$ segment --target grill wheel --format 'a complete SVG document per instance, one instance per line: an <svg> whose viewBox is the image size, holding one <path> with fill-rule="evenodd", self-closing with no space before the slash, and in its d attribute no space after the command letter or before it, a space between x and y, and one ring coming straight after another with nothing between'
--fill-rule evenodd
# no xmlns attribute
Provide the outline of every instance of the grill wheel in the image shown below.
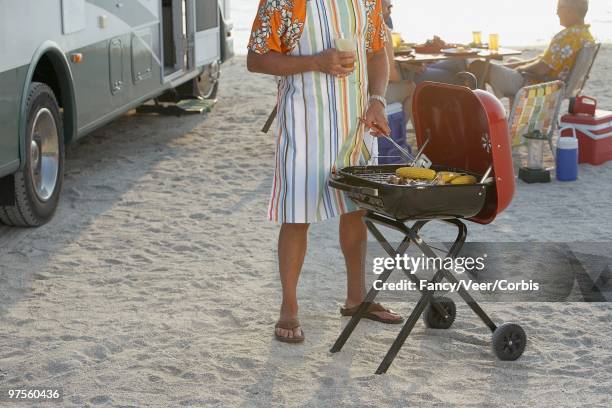
<svg viewBox="0 0 612 408"><path fill-rule="evenodd" d="M522 355L526 345L527 339L525 332L520 325L509 323L504 323L493 332L492 341L493 350L499 359L505 361L513 361L517 359Z"/></svg>
<svg viewBox="0 0 612 408"><path fill-rule="evenodd" d="M426 327L437 329L449 329L455 321L456 315L456 305L452 299L445 297L435 297L432 303L430 303L424 313L423 318ZM443 316L433 305L434 302L447 312Z"/></svg>

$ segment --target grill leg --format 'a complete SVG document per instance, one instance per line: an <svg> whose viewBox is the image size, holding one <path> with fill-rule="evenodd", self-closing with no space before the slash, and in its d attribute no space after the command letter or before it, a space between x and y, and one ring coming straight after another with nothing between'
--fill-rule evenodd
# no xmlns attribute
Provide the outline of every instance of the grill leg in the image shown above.
<svg viewBox="0 0 612 408"><path fill-rule="evenodd" d="M474 312L485 324L493 332L497 327L491 319L475 300L461 285L458 290L458 293L461 297ZM445 221L456 226L459 231L457 238L450 250L447 256L454 258L457 256L465 241L467 234L467 228L463 222L457 219L454 219ZM411 238L427 257L435 257L436 255L433 251L417 234L411 232ZM444 277L449 281L453 283L458 283L458 279L448 270L443 270Z"/></svg>
<svg viewBox="0 0 612 408"><path fill-rule="evenodd" d="M345 327L330 350L333 353L339 352L342 348L356 327L369 306L370 306L376 297L379 291L372 286L358 310L351 318L349 322ZM410 240L407 236L397 248L397 253L405 253L410 244ZM390 275L394 270L394 267L389 269L385 269L379 278L383 283L386 282ZM380 233L372 223L366 220L366 225L371 231L374 230L382 237ZM386 246L391 246L388 242L382 238ZM375 237L379 238L375 233Z"/></svg>
<svg viewBox="0 0 612 408"><path fill-rule="evenodd" d="M404 325L402 329L394 341L375 373L378 374L384 374L391 364L420 317L428 303L430 302L433 292L422 296Z"/></svg>
<svg viewBox="0 0 612 408"><path fill-rule="evenodd" d="M372 222L366 219L366 223L368 227L380 244L390 257L394 258L397 254L402 255L406 251L400 252L395 250L382 235ZM393 227L404 233L406 237L410 237L410 232L417 234L420 230L428 221L419 221L409 228L405 225L406 224L393 222ZM420 287L420 281L416 275L404 270L405 275L418 287ZM445 315L446 311L438 304L434 302L433 306L441 315ZM425 296L426 291L418 290ZM439 274L438 280L442 279L443 275Z"/></svg>
<svg viewBox="0 0 612 408"><path fill-rule="evenodd" d="M458 293L465 302L493 333L497 327L492 320L476 301L463 287L459 286ZM444 277L452 283L458 283L458 279L450 272L444 269Z"/></svg>
<svg viewBox="0 0 612 408"><path fill-rule="evenodd" d="M433 300L434 291L422 291L423 294L404 326L394 341L378 368L375 374L384 374L388 369L422 314L426 306ZM434 258L438 256L435 253L422 239L418 234L420 229L425 223L417 223L411 229L403 225L397 225L397 229L405 233L421 250L427 257ZM449 257L456 257L460 251L467 237L467 228L461 221L455 220L448 221L458 228L458 234L456 239L446 256ZM436 271L431 281L434 283L441 281L449 272L443 269ZM434 304L440 313L444 314L445 312L439 305ZM410 275L413 281L418 280L415 275Z"/></svg>
<svg viewBox="0 0 612 408"><path fill-rule="evenodd" d="M413 241L427 257L435 258L437 256L430 246L423 241L419 234L421 229L428 221L419 221L409 228L401 222L383 217L373 213L368 213L364 218L367 227L386 252L392 257L398 254L404 254ZM376 374L384 374L388 369L427 306L433 299L434 291L422 291L422 295L412 312L377 369ZM361 319L369 305L373 302L379 291L372 287L357 312L351 319L340 335L331 349L332 353L340 351ZM448 252L446 256L454 258L458 255L467 238L467 229L464 223L456 218L445 222L455 225L459 231L455 241ZM460 287L458 293L468 305L493 332L497 327L484 311L465 289ZM405 234L405 238L397 249L393 248L373 223L375 222L397 230ZM458 283L457 279L449 270L441 269L436 272L431 281L435 283L445 278L453 283ZM394 269L386 269L379 278L383 283L387 280ZM419 282L418 278L414 275L406 273L413 282ZM441 314L444 310L438 310Z"/></svg>

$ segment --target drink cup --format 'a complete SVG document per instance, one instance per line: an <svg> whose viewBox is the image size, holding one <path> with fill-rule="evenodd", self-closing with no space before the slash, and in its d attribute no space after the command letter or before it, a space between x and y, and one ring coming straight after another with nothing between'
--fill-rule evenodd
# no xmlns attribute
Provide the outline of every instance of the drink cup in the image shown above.
<svg viewBox="0 0 612 408"><path fill-rule="evenodd" d="M393 31L391 35L392 37L392 44L394 49L396 49L400 47L402 42L402 38L400 33L394 32Z"/></svg>
<svg viewBox="0 0 612 408"><path fill-rule="evenodd" d="M350 52L355 53L356 51L356 47L355 40L352 38L346 38L343 36L338 36L335 40L336 49L339 51L344 52ZM350 68L354 67L354 64L349 65L345 66L346 68Z"/></svg>
<svg viewBox="0 0 612 408"><path fill-rule="evenodd" d="M499 51L499 34L490 34L489 37L489 50L495 52Z"/></svg>
<svg viewBox="0 0 612 408"><path fill-rule="evenodd" d="M481 46L482 44L482 32L480 31L474 31L472 32L473 38L473 44L476 46Z"/></svg>

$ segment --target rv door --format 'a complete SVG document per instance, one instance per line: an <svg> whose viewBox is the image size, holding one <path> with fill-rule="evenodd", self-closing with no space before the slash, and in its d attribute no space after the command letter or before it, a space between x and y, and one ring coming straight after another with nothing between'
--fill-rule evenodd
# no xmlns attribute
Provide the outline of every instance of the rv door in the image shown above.
<svg viewBox="0 0 612 408"><path fill-rule="evenodd" d="M220 59L220 20L218 4L218 0L195 0L195 55L195 60L198 67L212 63Z"/></svg>

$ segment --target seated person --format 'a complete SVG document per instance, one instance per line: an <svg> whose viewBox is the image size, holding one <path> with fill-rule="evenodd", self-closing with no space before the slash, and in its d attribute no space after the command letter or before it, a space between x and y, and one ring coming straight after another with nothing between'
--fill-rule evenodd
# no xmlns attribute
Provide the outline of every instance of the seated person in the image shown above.
<svg viewBox="0 0 612 408"><path fill-rule="evenodd" d="M404 79L397 64L395 63L393 49L391 41L387 41L386 48L387 55L389 59L389 83L387 88L386 97L388 104L395 103L402 103L405 116L407 121L411 119L412 96L415 88L415 83L409 79ZM413 68L417 72L424 69L421 65L414 65Z"/></svg>
<svg viewBox="0 0 612 408"><path fill-rule="evenodd" d="M466 61L457 59L456 60L450 59L448 60L436 62L427 66L422 72L418 73L414 76L414 83L419 84L425 81L439 82L451 84L462 84L463 82L455 76L460 72L464 72L467 68Z"/></svg>
<svg viewBox="0 0 612 408"><path fill-rule="evenodd" d="M382 0L383 16L384 21L387 27L391 30L393 30L393 24L391 16L392 0ZM389 42L391 39L391 37L388 37Z"/></svg>
<svg viewBox="0 0 612 408"><path fill-rule="evenodd" d="M411 114L412 97L415 87L414 82L408 78L405 79L400 69L394 60L394 53L392 41L390 40L392 37L390 27L393 25L390 17L392 5L390 0L382 0L383 12L383 16L387 30L387 38L389 39L386 44L386 49L389 65L389 82L386 95L387 103L402 103L406 121L410 120ZM422 72L425 68L420 65L411 65L410 72ZM407 76L414 76L412 74Z"/></svg>
<svg viewBox="0 0 612 408"><path fill-rule="evenodd" d="M426 66L421 64L405 64L400 68L394 61L394 53L392 41L388 41L386 47L389 63L390 70L389 75L389 82L386 97L388 103L401 103L407 120L411 119L411 109L412 95L415 89L415 85L425 81L429 81L449 83L458 83L454 75L467 69L465 61L461 60L451 60L443 61ZM382 0L383 12L383 17L387 27L387 38L391 40L392 36L390 30L393 25L391 17L392 0Z"/></svg>
<svg viewBox="0 0 612 408"><path fill-rule="evenodd" d="M511 100L522 87L529 84L558 79L566 81L570 73L580 49L586 45L594 43L593 37L584 21L588 10L588 0L558 0L557 14L564 29L553 38L545 53L531 60L513 62L503 65L491 64L489 72L485 80L492 87L495 94L499 97L509 97ZM469 71L482 78L486 62L478 60L470 64Z"/></svg>

